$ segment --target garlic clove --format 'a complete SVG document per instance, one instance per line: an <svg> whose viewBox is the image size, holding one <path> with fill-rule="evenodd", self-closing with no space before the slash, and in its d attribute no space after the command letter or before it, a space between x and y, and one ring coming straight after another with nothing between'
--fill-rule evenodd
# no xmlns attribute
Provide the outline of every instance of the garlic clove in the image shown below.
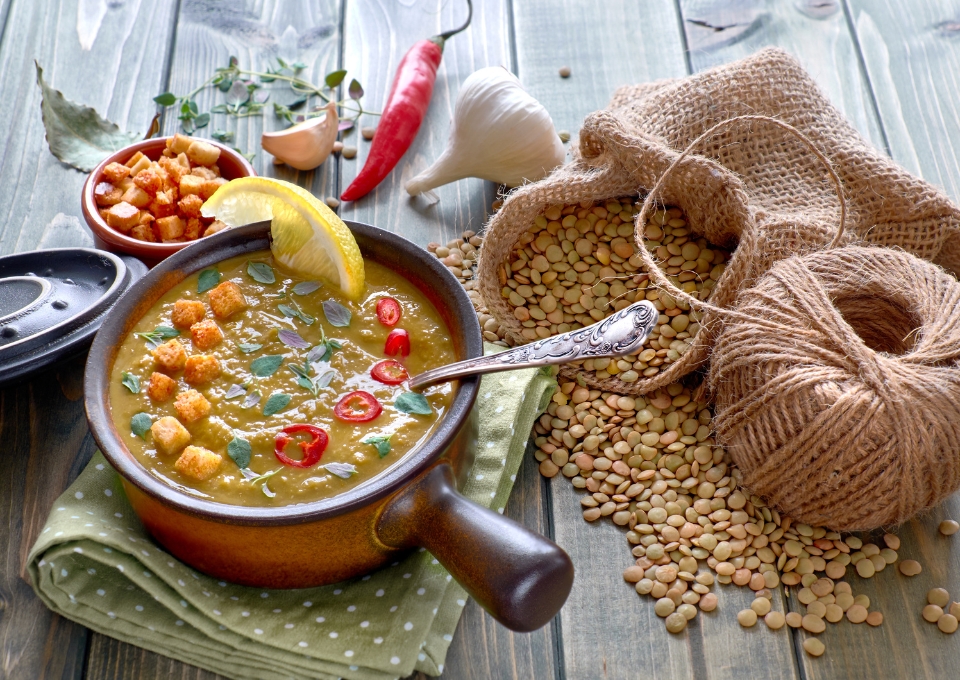
<svg viewBox="0 0 960 680"><path fill-rule="evenodd" d="M566 153L548 112L539 102L525 91L516 76L500 66L477 70L464 81L457 99L447 148L431 167L407 182L406 189L412 195L417 195L444 184L468 177L477 177L511 187L543 178L564 161Z"/></svg>
<svg viewBox="0 0 960 680"><path fill-rule="evenodd" d="M321 165L331 153L337 140L339 120L335 103L331 102L325 107L326 117L313 118L281 131L262 134L261 143L262 148L279 160L298 170L311 170Z"/></svg>

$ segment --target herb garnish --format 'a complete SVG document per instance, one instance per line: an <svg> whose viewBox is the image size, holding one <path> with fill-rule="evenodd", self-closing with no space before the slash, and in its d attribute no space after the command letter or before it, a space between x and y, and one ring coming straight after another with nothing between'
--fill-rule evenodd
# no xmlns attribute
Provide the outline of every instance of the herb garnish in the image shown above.
<svg viewBox="0 0 960 680"><path fill-rule="evenodd" d="M298 349L308 349L311 347L310 343L305 340L296 332L288 329L281 329L278 333L279 339L286 345Z"/></svg>
<svg viewBox="0 0 960 680"><path fill-rule="evenodd" d="M306 281L298 283L294 286L293 291L296 294L300 296L304 296L316 291L321 287L322 283L311 281Z"/></svg>
<svg viewBox="0 0 960 680"><path fill-rule="evenodd" d="M293 302L294 307L282 304L278 305L278 309L288 318L299 318L307 325L312 325L316 320L315 318L303 312L294 300Z"/></svg>
<svg viewBox="0 0 960 680"><path fill-rule="evenodd" d="M257 377L266 377L270 376L277 371L282 364L283 360L283 355L267 355L253 360L250 365L250 370L253 375Z"/></svg>
<svg viewBox="0 0 960 680"><path fill-rule="evenodd" d="M133 415L130 424L131 430L135 435L144 439L147 431L149 431L152 424L152 418L149 414L142 412Z"/></svg>
<svg viewBox="0 0 960 680"><path fill-rule="evenodd" d="M375 447L381 459L387 456L391 449L390 439L392 435L388 435L386 436L371 436L361 440L361 443L370 444Z"/></svg>
<svg viewBox="0 0 960 680"><path fill-rule="evenodd" d="M345 306L334 300L326 300L322 302L324 314L328 322L335 327L346 327L350 325L352 314Z"/></svg>
<svg viewBox="0 0 960 680"><path fill-rule="evenodd" d="M400 411L410 414L425 415L431 415L432 409L424 395L414 392L404 392L397 397L394 403L395 408Z"/></svg>
<svg viewBox="0 0 960 680"><path fill-rule="evenodd" d="M242 406L244 409L249 408L258 403L261 397L260 391L255 391L247 395Z"/></svg>
<svg viewBox="0 0 960 680"><path fill-rule="evenodd" d="M299 386L310 391L316 397L321 389L325 389L330 383L337 373L335 370L328 367L325 368L314 363L313 368L317 375L311 379L310 374L310 368L311 364L309 358L302 366L292 363L287 366L297 377L296 381Z"/></svg>
<svg viewBox="0 0 960 680"><path fill-rule="evenodd" d="M148 332L136 333L135 335L144 338L151 347L155 348L165 340L177 337L181 334L177 329L166 326L157 326L154 331Z"/></svg>
<svg viewBox="0 0 960 680"><path fill-rule="evenodd" d="M198 276L197 293L201 294L217 286L220 281L220 272L215 268L202 270Z"/></svg>
<svg viewBox="0 0 960 680"><path fill-rule="evenodd" d="M228 445L227 452L229 456L237 465L241 469L248 468L251 458L252 451L250 443L246 440L235 436L234 438Z"/></svg>
<svg viewBox="0 0 960 680"><path fill-rule="evenodd" d="M230 386L223 399L229 400L240 396L246 392L245 388L243 386L234 384Z"/></svg>
<svg viewBox="0 0 960 680"><path fill-rule="evenodd" d="M123 372L122 377L122 385L128 388L132 394L137 394L140 390L140 382L138 377L128 372Z"/></svg>
<svg viewBox="0 0 960 680"><path fill-rule="evenodd" d="M239 350L244 353L251 353L262 349L263 345L254 343L241 343L237 345Z"/></svg>
<svg viewBox="0 0 960 680"><path fill-rule="evenodd" d="M265 284L273 284L276 280L275 274L272 268L263 262L248 262L247 274L257 282Z"/></svg>
<svg viewBox="0 0 960 680"><path fill-rule="evenodd" d="M268 399L263 408L263 415L269 417L285 409L288 405L292 398L292 396L277 392L272 394Z"/></svg>
<svg viewBox="0 0 960 680"><path fill-rule="evenodd" d="M269 489L266 482L273 476L279 472L283 468L277 468L277 469L255 476L246 478L245 481L248 481L253 484L262 484L261 489L265 496L272 498L276 496L276 493Z"/></svg>
<svg viewBox="0 0 960 680"><path fill-rule="evenodd" d="M358 473L358 472L353 464L345 463L328 463L320 467L337 476L344 479L348 479L353 475Z"/></svg>

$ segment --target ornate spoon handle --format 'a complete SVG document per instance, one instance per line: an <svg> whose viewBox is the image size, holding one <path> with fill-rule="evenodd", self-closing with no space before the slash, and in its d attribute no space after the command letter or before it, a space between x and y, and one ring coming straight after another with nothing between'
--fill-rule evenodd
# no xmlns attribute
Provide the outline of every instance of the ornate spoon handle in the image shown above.
<svg viewBox="0 0 960 680"><path fill-rule="evenodd" d="M659 313L650 301L641 301L631 305L595 324L560 335L554 336L496 354L458 362L424 372L407 380L409 389L418 390L431 384L479 374L559 364L587 358L610 358L632 354L644 344L657 322Z"/></svg>

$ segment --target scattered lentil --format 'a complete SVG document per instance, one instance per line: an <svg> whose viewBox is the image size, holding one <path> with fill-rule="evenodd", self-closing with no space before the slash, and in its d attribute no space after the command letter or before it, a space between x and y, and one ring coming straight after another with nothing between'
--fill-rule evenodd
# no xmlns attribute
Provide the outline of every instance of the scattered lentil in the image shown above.
<svg viewBox="0 0 960 680"><path fill-rule="evenodd" d="M815 657L819 657L825 652L825 645L818 638L807 638L802 644L805 651L808 655Z"/></svg>
<svg viewBox="0 0 960 680"><path fill-rule="evenodd" d="M570 77L571 73L571 68L568 66L563 66L559 68L559 73L560 77L565 78Z"/></svg>
<svg viewBox="0 0 960 680"><path fill-rule="evenodd" d="M685 629L688 619L679 613L675 612L667 616L665 623L667 630L671 633L680 633Z"/></svg>
<svg viewBox="0 0 960 680"><path fill-rule="evenodd" d="M901 574L910 577L920 574L922 570L921 564L915 560L905 560L900 563L899 568Z"/></svg>
<svg viewBox="0 0 960 680"><path fill-rule="evenodd" d="M933 623L937 622L940 617L944 615L943 609L939 606L934 604L927 604L922 611L922 617L927 621Z"/></svg>
<svg viewBox="0 0 960 680"><path fill-rule="evenodd" d="M854 604L848 608L845 613L849 621L856 624L863 623L868 618L868 612L867 608L859 604Z"/></svg>
<svg viewBox="0 0 960 680"><path fill-rule="evenodd" d="M784 614L778 611L769 611L764 617L765 624L772 630L780 630L785 624L785 618Z"/></svg>
<svg viewBox="0 0 960 680"><path fill-rule="evenodd" d="M757 613L752 609L743 609L737 615L737 619L741 626L750 628L756 624L758 617Z"/></svg>
<svg viewBox="0 0 960 680"><path fill-rule="evenodd" d="M939 532L945 536L950 536L960 531L960 523L954 520L945 520L939 523Z"/></svg>
<svg viewBox="0 0 960 680"><path fill-rule="evenodd" d="M954 633L958 628L958 620L954 615L948 614L944 614L937 619L937 625L940 630L945 633L950 634Z"/></svg>
<svg viewBox="0 0 960 680"><path fill-rule="evenodd" d="M949 594L947 590L942 588L934 588L927 592L927 602L930 604L936 605L942 608L946 607L950 601L949 598Z"/></svg>

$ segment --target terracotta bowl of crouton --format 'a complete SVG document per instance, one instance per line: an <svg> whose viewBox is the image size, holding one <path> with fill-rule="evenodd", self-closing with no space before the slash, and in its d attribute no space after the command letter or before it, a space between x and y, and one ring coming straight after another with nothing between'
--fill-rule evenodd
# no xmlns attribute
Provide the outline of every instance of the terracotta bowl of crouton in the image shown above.
<svg viewBox="0 0 960 680"><path fill-rule="evenodd" d="M137 142L109 156L90 173L82 189L81 206L84 217L94 236L98 248L135 255L151 266L193 242L218 231L221 225L199 215L199 206L225 181L256 174L251 164L235 150L216 142L177 134L171 137L158 137Z"/></svg>

